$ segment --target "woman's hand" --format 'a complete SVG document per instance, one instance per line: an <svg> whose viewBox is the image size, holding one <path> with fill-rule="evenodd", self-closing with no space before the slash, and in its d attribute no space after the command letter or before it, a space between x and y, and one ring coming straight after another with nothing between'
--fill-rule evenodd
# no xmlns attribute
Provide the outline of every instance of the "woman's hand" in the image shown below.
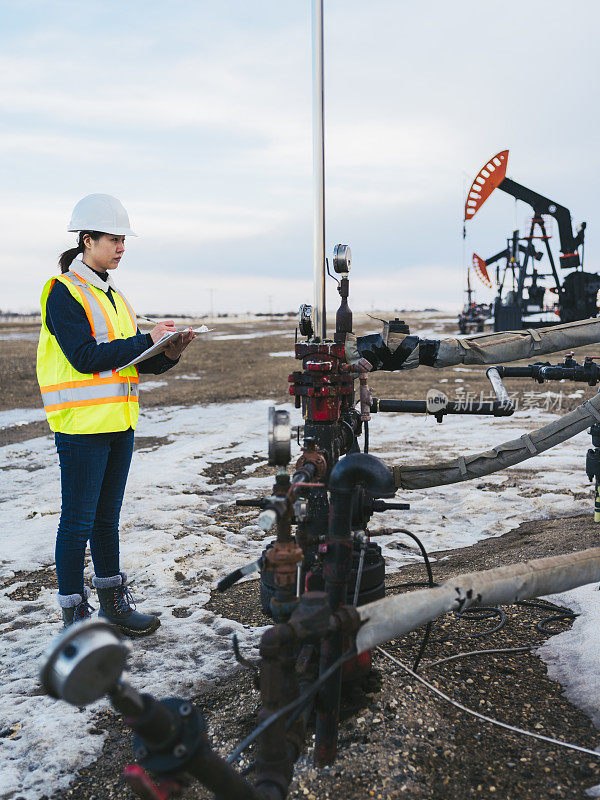
<svg viewBox="0 0 600 800"><path fill-rule="evenodd" d="M150 335L154 344L155 344L166 334L175 332L176 329L173 320L168 320L159 323L150 331Z"/></svg>
<svg viewBox="0 0 600 800"><path fill-rule="evenodd" d="M187 346L196 336L191 327L187 332L183 333L177 338L170 342L168 346L164 351L166 356L171 360L176 361Z"/></svg>

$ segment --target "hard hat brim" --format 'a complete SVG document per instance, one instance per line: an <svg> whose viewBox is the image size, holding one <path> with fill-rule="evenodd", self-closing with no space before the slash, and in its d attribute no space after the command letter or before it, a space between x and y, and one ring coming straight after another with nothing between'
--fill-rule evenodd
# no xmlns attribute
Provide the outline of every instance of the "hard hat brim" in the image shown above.
<svg viewBox="0 0 600 800"><path fill-rule="evenodd" d="M67 229L68 232L78 232L84 230L94 230L100 233L103 233L111 235L121 235L134 237L138 238L138 235L129 228L119 228L110 226L106 226L111 229L105 229L99 230L97 226L83 227L75 227L69 226Z"/></svg>

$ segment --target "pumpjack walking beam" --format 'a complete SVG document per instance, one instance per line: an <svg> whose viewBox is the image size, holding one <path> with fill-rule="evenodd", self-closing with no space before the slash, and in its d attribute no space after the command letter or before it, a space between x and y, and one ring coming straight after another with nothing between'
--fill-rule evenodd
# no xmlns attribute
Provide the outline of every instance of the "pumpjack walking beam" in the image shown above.
<svg viewBox="0 0 600 800"><path fill-rule="evenodd" d="M577 233L573 233L570 210L560 204L506 177L506 173L509 150L503 150L492 157L481 169L474 180L468 193L465 205L465 221L472 219L493 191L498 188L510 195L530 205L533 209L535 217L550 215L556 219L558 227L560 243L560 266L564 269L577 268L582 264L577 248L583 246L586 223L582 223Z"/></svg>

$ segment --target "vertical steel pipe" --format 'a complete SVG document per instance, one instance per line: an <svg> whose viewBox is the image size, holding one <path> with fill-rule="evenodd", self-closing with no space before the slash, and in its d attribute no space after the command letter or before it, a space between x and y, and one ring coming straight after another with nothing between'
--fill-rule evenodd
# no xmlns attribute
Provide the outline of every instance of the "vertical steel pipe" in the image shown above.
<svg viewBox="0 0 600 800"><path fill-rule="evenodd" d="M328 540L319 550L324 553L323 570L326 592L331 611L335 613L341 605L346 604L353 563L353 547L352 530L355 487L362 486L375 497L394 496L395 490L392 472L381 460L369 454L357 453L348 455L337 462L330 475L329 484L331 495ZM315 765L321 768L335 761L337 750L342 671L341 666L323 685L318 695L315 738ZM342 655L344 644L342 631L338 630L321 640L319 672L322 676Z"/></svg>
<svg viewBox="0 0 600 800"><path fill-rule="evenodd" d="M312 0L313 87L313 186L314 198L313 205L314 217L313 240L314 290L314 300L313 323L315 335L323 341L326 337L326 298L325 275L325 194L324 171L324 73L323 50L323 0Z"/></svg>

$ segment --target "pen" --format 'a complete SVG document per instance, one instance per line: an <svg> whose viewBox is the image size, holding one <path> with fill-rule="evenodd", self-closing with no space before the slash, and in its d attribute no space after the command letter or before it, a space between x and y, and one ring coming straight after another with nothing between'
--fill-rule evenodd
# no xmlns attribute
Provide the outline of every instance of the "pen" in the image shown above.
<svg viewBox="0 0 600 800"><path fill-rule="evenodd" d="M160 321L141 315L137 314L137 318L140 319L147 321L153 324L159 324L165 320ZM180 332L184 332L186 331L182 331Z"/></svg>
<svg viewBox="0 0 600 800"><path fill-rule="evenodd" d="M140 315L138 314L137 316L138 318L149 322L153 324L159 324L159 321L145 316L144 315Z"/></svg>

